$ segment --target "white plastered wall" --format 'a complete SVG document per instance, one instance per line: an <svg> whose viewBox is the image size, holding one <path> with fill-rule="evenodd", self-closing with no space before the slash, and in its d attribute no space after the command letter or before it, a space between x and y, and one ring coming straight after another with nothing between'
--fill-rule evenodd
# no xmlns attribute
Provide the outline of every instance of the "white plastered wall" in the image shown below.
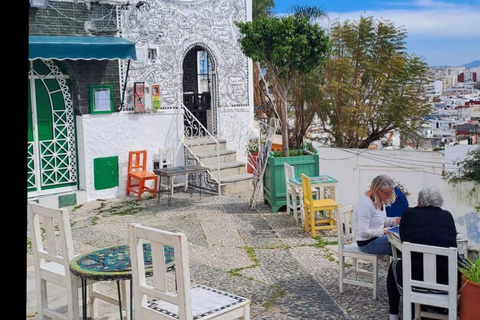
<svg viewBox="0 0 480 320"><path fill-rule="evenodd" d="M91 114L76 117L78 142L79 176L80 189L87 192L87 201L125 196L126 181L128 160L128 152L135 150L147 150L147 170L153 171L153 161L159 158L159 148L163 148L167 140L174 139L175 145L179 145L178 135L179 130L175 115L175 110L167 110L159 113L149 114L115 113L109 114ZM94 169L93 160L97 158L111 157L118 156L119 178L119 186L102 190L95 190L94 183ZM183 150L181 147L176 159L178 163L183 163Z"/></svg>
<svg viewBox="0 0 480 320"><path fill-rule="evenodd" d="M320 160L320 174L326 174L338 180L336 200L343 205L355 204L359 196L367 190L372 179L377 175L384 174L389 176L402 185L410 193L407 197L411 207L416 206L418 193L423 187L434 186L439 187L444 199L444 204L442 208L451 212L454 218L457 229L468 242L469 249L480 250L480 213L476 211L475 207L480 205L480 188L471 182L465 182L457 184L450 183L442 176L443 164L447 161L442 152L428 152L404 150L370 150L323 148L318 148ZM451 153L457 157L461 154L452 148ZM428 232L428 225L425 230Z"/></svg>

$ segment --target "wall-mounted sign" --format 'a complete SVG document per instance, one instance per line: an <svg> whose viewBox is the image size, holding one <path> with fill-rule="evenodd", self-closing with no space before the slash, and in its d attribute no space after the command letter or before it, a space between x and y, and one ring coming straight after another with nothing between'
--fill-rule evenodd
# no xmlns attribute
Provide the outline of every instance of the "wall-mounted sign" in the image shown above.
<svg viewBox="0 0 480 320"><path fill-rule="evenodd" d="M90 86L90 110L92 114L97 113L113 113L113 85L100 85L98 86Z"/></svg>

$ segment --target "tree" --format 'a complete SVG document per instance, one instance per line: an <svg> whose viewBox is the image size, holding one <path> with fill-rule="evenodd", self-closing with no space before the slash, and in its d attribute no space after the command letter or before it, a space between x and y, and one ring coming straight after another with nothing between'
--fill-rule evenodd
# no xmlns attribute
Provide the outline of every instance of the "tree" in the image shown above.
<svg viewBox="0 0 480 320"><path fill-rule="evenodd" d="M292 15L284 17L262 17L250 22L238 22L237 25L242 35L239 41L244 54L254 61L260 61L266 70L272 87L276 110L280 118L280 123L282 127L282 156L288 156L288 137L287 106L289 94L298 75L306 74L325 62L330 46L330 42L324 31L316 24L311 24L307 17L299 15Z"/></svg>
<svg viewBox="0 0 480 320"><path fill-rule="evenodd" d="M273 104L268 98L267 89L265 84L260 78L261 67L260 62L253 62L253 92L254 102L255 108L259 108L265 112L269 117L273 116L274 112L273 108L274 108ZM272 15L272 11L274 4L274 0L253 0L252 7L252 20L254 21L259 18Z"/></svg>
<svg viewBox="0 0 480 320"><path fill-rule="evenodd" d="M480 81L477 81L474 86L474 88L480 90Z"/></svg>
<svg viewBox="0 0 480 320"><path fill-rule="evenodd" d="M325 99L321 105L318 115L325 131L331 134L335 147L350 147L367 148L371 142L379 139L391 131L398 131L411 134L417 131L431 111L422 98L423 86L427 81L428 64L414 55L410 56L404 53L406 32L403 28L398 28L390 21L375 20L371 17L361 17L358 22L346 21L342 24L336 21L331 30L332 52L323 71L325 81L322 87Z"/></svg>

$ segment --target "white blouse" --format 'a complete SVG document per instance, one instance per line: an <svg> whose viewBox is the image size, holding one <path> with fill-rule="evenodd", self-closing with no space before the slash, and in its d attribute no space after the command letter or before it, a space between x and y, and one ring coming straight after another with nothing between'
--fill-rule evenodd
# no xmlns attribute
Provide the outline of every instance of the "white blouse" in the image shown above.
<svg viewBox="0 0 480 320"><path fill-rule="evenodd" d="M377 237L381 237L384 233L384 227L389 227L397 225L395 216L391 218L386 216L385 204L383 205L382 210L378 210L374 205L372 200L363 194L358 200L354 207L354 220L353 222L355 235L357 241L362 241Z"/></svg>

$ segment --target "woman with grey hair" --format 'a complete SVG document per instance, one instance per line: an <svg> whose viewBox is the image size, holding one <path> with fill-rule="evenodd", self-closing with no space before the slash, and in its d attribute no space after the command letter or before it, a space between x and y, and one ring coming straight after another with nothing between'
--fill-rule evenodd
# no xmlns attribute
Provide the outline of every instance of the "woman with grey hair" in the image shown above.
<svg viewBox="0 0 480 320"><path fill-rule="evenodd" d="M386 206L394 202L396 197L394 191L395 184L392 178L385 175L379 175L372 180L370 187L364 194L360 196L354 207L354 228L357 244L362 252L383 255L387 254L392 255L391 245L388 241L386 227L396 226L401 222L399 217L391 218L386 216Z"/></svg>
<svg viewBox="0 0 480 320"><path fill-rule="evenodd" d="M453 217L449 211L440 208L443 203L443 198L439 190L435 187L428 187L421 190L418 195L417 206L412 208L405 208L402 215L399 230L401 241L434 246L445 247L456 247L456 229ZM399 305L403 281L402 274L402 260L396 260L390 265L387 278L387 290L389 298L389 303L390 319L394 320L398 319ZM437 276L441 284L448 284L448 260L444 257L439 257L437 265ZM412 275L413 279L423 279L423 260L422 256L414 256L412 253Z"/></svg>

